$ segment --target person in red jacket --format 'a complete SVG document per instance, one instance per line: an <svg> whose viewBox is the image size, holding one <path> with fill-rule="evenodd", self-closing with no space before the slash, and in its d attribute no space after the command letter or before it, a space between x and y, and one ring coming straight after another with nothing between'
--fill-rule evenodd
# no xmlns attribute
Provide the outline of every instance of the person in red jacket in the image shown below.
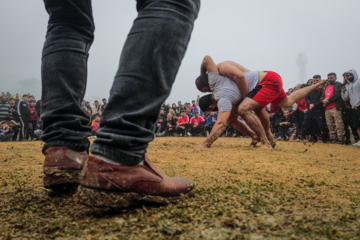
<svg viewBox="0 0 360 240"><path fill-rule="evenodd" d="M189 131L188 135L197 135L202 133L204 129L204 123L205 121L203 117L201 116L199 116L199 112L197 111L195 111L194 117L191 118L189 126Z"/></svg>
<svg viewBox="0 0 360 240"><path fill-rule="evenodd" d="M34 133L38 119L38 114L35 107L36 105L36 101L33 99L29 101L29 121L28 126L29 130L29 134L31 138L31 140L37 140L37 138Z"/></svg>
<svg viewBox="0 0 360 240"><path fill-rule="evenodd" d="M183 136L185 136L186 131L188 130L189 122L189 118L186 113L185 110L182 110L179 118L177 122L176 131L179 134Z"/></svg>

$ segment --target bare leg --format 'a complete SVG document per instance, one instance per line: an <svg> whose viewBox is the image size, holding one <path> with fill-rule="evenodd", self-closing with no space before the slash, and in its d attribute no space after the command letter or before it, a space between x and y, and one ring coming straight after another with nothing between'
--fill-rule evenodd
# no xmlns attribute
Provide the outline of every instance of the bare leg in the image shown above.
<svg viewBox="0 0 360 240"><path fill-rule="evenodd" d="M233 127L238 131L244 134L252 139L250 146L254 146L255 147L258 141L258 137L256 133L249 128L244 122L237 118L239 117L237 116L233 118L232 117L229 121L229 124Z"/></svg>
<svg viewBox="0 0 360 240"><path fill-rule="evenodd" d="M250 146L254 146L255 147L258 141L258 137L256 133L249 128L244 122L239 119L239 116L237 112L237 107L234 107L231 113L228 123L238 131L244 134L252 139Z"/></svg>
<svg viewBox="0 0 360 240"><path fill-rule="evenodd" d="M323 93L326 81L324 80L322 80L322 81L318 83L295 91L277 105L283 108L288 108L290 107L296 102L307 96L309 93L315 90L322 91Z"/></svg>
<svg viewBox="0 0 360 240"><path fill-rule="evenodd" d="M260 147L262 148L266 148L270 149L272 148L269 141L267 137L264 129L258 117L251 112L256 109L261 107L261 105L252 99L250 98L245 98L239 106L238 111L240 115L246 122L249 126L260 138L260 141L264 144Z"/></svg>
<svg viewBox="0 0 360 240"><path fill-rule="evenodd" d="M254 111L258 117L261 122L261 123L263 127L267 137L272 147L275 148L276 144L276 142L271 131L270 126L270 120L268 112L264 109L266 108L261 107L254 110Z"/></svg>

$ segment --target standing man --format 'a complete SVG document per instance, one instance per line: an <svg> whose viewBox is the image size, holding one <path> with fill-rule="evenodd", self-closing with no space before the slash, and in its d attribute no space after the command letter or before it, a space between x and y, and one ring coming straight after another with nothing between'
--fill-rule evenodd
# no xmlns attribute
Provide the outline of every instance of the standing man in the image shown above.
<svg viewBox="0 0 360 240"><path fill-rule="evenodd" d="M194 188L194 183L183 178L174 178L166 176L150 161L146 154L147 145L155 138L151 128L156 120L162 103L166 100L169 95L182 59L185 53L200 6L200 0L138 0L136 5L138 13L123 48L118 69L110 93L109 101L101 118L100 127L96 134L97 138L91 146L92 156L88 154L90 144L88 138L91 134L88 124L89 118L81 108L80 104L84 97L87 79L87 62L89 50L94 38L94 23L92 13L91 0L44 0L45 7L50 16L42 57L42 115L44 131L41 138L45 143L43 150L45 156L44 169L45 176L44 181L46 188L62 191L66 186L75 187L79 184L80 170L83 176L77 194L79 201L87 205L102 206L125 207L140 198L151 194L152 199L186 194Z"/></svg>
<svg viewBox="0 0 360 240"><path fill-rule="evenodd" d="M11 113L12 113L10 108L10 104L8 103L7 98L5 95L2 95L0 99L0 122L4 120L9 121L10 121L11 117Z"/></svg>
<svg viewBox="0 0 360 240"><path fill-rule="evenodd" d="M93 106L91 108L92 112L92 116L93 115L97 114L99 109L101 109L101 107L98 101L99 100L95 100Z"/></svg>
<svg viewBox="0 0 360 240"><path fill-rule="evenodd" d="M12 141L16 141L19 132L20 126L19 122L20 122L18 111L18 108L15 103L16 103L16 100L14 98L10 98L10 104L11 118L16 124L12 127L13 133L14 131L14 136L12 137Z"/></svg>
<svg viewBox="0 0 360 240"><path fill-rule="evenodd" d="M347 83L342 89L342 99L345 101L350 101L351 106L353 109L354 124L357 128L358 135L360 136L360 80L358 79L358 75L355 69L351 69L345 73ZM360 141L356 143L352 145L355 146L360 147Z"/></svg>
<svg viewBox="0 0 360 240"><path fill-rule="evenodd" d="M102 112L104 111L107 105L107 99L105 98L102 99L102 104L101 108Z"/></svg>
<svg viewBox="0 0 360 240"><path fill-rule="evenodd" d="M318 91L312 91L306 98L306 103L308 106L308 110L304 117L304 120L301 129L300 135L304 138L308 138L311 133L315 143L319 136L324 143L328 142L329 134L328 129L326 124L325 115L325 109L321 100L322 93ZM321 76L317 74L313 76L312 85L317 84L321 82ZM308 83L311 81L309 79Z"/></svg>
<svg viewBox="0 0 360 240"><path fill-rule="evenodd" d="M29 136L29 127L30 115L28 103L28 95L26 94L24 94L22 100L23 101L19 101L18 106L18 111L21 129L19 140L20 141L24 140L28 140Z"/></svg>
<svg viewBox="0 0 360 240"><path fill-rule="evenodd" d="M336 81L337 78L334 72L327 74L328 78L327 80L328 84L326 87L325 91L322 95L321 99L324 107L325 107L325 116L330 135L330 141L334 143L344 144L344 139L345 135L344 124L342 116L342 112L344 108L344 102L341 96L342 83Z"/></svg>

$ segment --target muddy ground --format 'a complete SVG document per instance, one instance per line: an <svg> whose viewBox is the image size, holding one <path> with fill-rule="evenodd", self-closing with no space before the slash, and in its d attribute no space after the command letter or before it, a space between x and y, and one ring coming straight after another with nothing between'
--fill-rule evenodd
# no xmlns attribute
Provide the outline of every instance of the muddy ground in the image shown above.
<svg viewBox="0 0 360 240"><path fill-rule="evenodd" d="M249 139L241 138L221 138L209 149L195 150L194 145L201 143L203 139L194 137L158 138L149 145L148 154L152 161L169 176L181 176L194 180L198 186L193 194L184 197L175 203L164 205L147 204L127 209L99 209L87 207L76 203L73 197L51 195L42 185L42 165L41 142L32 142L0 143L0 238L11 239L168 239L360 239L360 148L331 144L323 144L278 142L276 150L261 150L248 147Z"/></svg>

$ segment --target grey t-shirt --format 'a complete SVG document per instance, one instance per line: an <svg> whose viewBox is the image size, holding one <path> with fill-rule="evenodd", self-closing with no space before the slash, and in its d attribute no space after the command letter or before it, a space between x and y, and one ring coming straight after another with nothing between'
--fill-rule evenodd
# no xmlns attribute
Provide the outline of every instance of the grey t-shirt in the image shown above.
<svg viewBox="0 0 360 240"><path fill-rule="evenodd" d="M209 84L210 88L213 93L215 98L218 102L218 106L219 112L226 111L231 111L233 105L237 105L242 101L242 96L239 89L234 81L227 77L220 75L219 72L208 72ZM257 86L259 77L259 72L245 72L244 74L248 82L249 87L249 91L250 91Z"/></svg>

